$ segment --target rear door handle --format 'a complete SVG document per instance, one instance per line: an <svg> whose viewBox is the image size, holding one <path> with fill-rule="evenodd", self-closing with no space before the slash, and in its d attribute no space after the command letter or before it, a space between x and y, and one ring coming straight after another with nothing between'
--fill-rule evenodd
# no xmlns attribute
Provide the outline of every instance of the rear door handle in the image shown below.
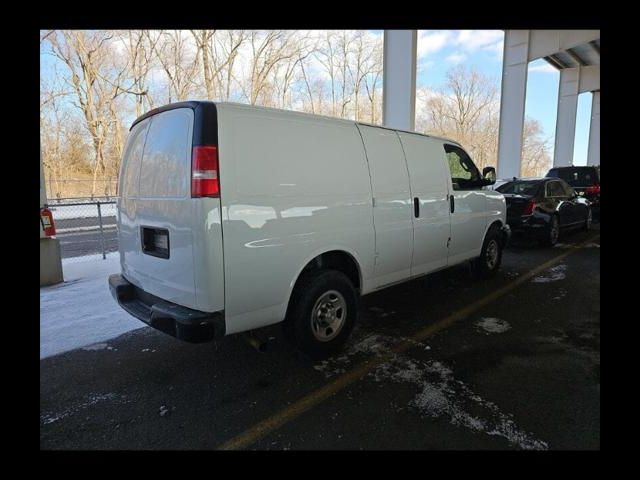
<svg viewBox="0 0 640 480"><path fill-rule="evenodd" d="M450 212L453 213L454 213L455 209L454 195L450 195Z"/></svg>
<svg viewBox="0 0 640 480"><path fill-rule="evenodd" d="M417 219L419 216L419 199L418 197L414 197L414 215Z"/></svg>

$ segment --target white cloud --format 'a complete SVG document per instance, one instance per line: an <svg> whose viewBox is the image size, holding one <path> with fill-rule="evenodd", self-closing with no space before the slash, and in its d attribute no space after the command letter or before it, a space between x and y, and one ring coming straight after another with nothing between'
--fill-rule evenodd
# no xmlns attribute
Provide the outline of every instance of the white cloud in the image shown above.
<svg viewBox="0 0 640 480"><path fill-rule="evenodd" d="M435 65L435 61L431 60L418 60L417 65L417 74L419 75L424 72L428 71Z"/></svg>
<svg viewBox="0 0 640 480"><path fill-rule="evenodd" d="M453 32L444 30L422 30L419 35L417 49L417 54L419 59L429 54L436 53L446 46L446 44L450 41Z"/></svg>
<svg viewBox="0 0 640 480"><path fill-rule="evenodd" d="M547 63L543 63L545 64L541 64L529 67L529 72L532 73L536 72L543 73L558 73L559 71L551 65Z"/></svg>
<svg viewBox="0 0 640 480"><path fill-rule="evenodd" d="M456 52L456 53L451 54L446 57L446 61L451 62L449 63L456 64L461 63L467 59L467 55L465 54L460 52Z"/></svg>
<svg viewBox="0 0 640 480"><path fill-rule="evenodd" d="M502 39L493 44L487 45L483 47L482 48L483 51L493 52L495 55L496 60L501 61L502 61L503 57L504 49L504 42Z"/></svg>
<svg viewBox="0 0 640 480"><path fill-rule="evenodd" d="M479 49L484 49L484 47L494 46L497 44L502 44L504 36L504 32L500 30L461 30L457 32L455 40L456 45L469 52L473 52Z"/></svg>

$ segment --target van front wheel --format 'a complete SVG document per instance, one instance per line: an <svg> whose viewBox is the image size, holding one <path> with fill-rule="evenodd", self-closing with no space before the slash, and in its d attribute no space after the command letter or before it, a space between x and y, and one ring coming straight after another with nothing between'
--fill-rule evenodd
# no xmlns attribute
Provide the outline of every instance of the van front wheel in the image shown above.
<svg viewBox="0 0 640 480"><path fill-rule="evenodd" d="M345 343L356 321L358 304L356 291L347 276L337 270L316 270L305 274L298 281L294 289L284 324L285 334L297 349L314 359L321 359L339 350Z"/></svg>
<svg viewBox="0 0 640 480"><path fill-rule="evenodd" d="M482 246L481 255L473 262L474 272L477 277L484 278L491 276L496 273L500 266L502 258L502 253L504 242L498 227L493 226L487 233Z"/></svg>

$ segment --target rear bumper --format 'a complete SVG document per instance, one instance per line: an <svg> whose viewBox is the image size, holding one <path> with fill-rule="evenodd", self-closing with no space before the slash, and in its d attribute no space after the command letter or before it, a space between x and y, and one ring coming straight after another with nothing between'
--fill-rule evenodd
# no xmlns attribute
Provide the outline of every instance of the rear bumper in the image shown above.
<svg viewBox="0 0 640 480"><path fill-rule="evenodd" d="M529 237L537 238L541 238L545 236L548 232L548 225L540 223L536 223L530 224L529 223L513 222L516 224L511 224L511 230L514 235L523 235Z"/></svg>
<svg viewBox="0 0 640 480"><path fill-rule="evenodd" d="M112 295L125 311L152 327L177 338L181 340L193 343L200 343L210 341L224 336L226 330L223 312L202 312L178 305L156 297L135 286L120 274L114 274L109 277L109 286Z"/></svg>

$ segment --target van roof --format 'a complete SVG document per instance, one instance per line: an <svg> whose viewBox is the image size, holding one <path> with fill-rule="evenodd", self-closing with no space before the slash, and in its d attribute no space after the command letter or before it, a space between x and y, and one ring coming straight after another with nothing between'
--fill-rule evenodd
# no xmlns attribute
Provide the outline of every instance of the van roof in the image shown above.
<svg viewBox="0 0 640 480"><path fill-rule="evenodd" d="M190 108L194 109L199 105L203 104L224 105L228 105L245 109L253 109L268 110L290 114L305 116L318 117L336 121L352 123L373 127L413 134L444 141L462 147L460 143L454 140L444 137L436 136L413 131L372 124L367 122L338 118L329 116L289 110L280 109L269 107L251 105L234 102L216 102L201 100L186 101L171 103L151 110L138 117L131 125L130 130L138 123L149 117L162 112L178 108Z"/></svg>

